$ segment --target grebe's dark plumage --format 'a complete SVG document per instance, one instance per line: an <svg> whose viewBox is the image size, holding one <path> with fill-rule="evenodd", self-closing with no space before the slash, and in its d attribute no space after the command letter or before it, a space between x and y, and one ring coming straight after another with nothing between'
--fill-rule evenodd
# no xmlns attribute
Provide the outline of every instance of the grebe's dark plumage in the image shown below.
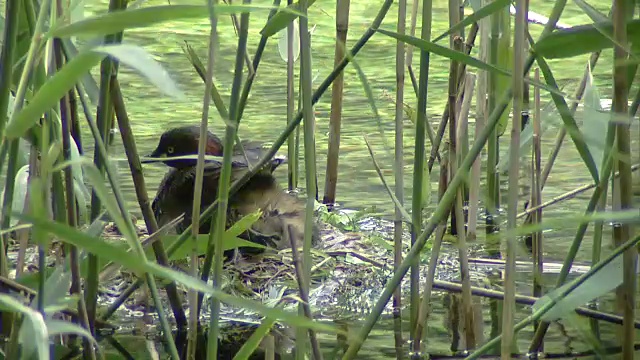
<svg viewBox="0 0 640 360"><path fill-rule="evenodd" d="M244 216L253 213L258 209L262 210L263 215L242 238L279 249L291 247L287 229L291 226L297 241L302 241L304 230L305 206L304 202L280 189L272 173L284 161L280 159L272 159L267 165L252 177L229 199L228 216L229 226ZM172 168L161 182L156 196L151 205L160 227L183 213L186 217L176 228L180 233L190 225L191 219L196 169L196 159L161 160ZM152 152L151 157L173 157L198 154L199 126L187 126L168 130L163 134L156 149ZM244 141L234 147L231 179L232 183L244 175L249 169L249 164L253 165L262 157L263 151L260 143ZM213 203L217 197L218 184L222 163L215 160L208 160L205 165L201 203L201 212ZM220 139L209 131L206 148L206 155L222 156L223 147ZM199 233L208 233L210 229L210 221L200 223ZM317 242L319 235L315 225L312 235L313 243Z"/></svg>

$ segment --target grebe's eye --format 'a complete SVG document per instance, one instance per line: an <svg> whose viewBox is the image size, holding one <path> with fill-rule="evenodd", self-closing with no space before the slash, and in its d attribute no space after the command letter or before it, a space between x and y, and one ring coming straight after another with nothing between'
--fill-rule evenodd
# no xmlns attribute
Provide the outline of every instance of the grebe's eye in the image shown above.
<svg viewBox="0 0 640 360"><path fill-rule="evenodd" d="M169 146L167 149L167 153L170 154L172 154L174 152L174 148L173 146Z"/></svg>

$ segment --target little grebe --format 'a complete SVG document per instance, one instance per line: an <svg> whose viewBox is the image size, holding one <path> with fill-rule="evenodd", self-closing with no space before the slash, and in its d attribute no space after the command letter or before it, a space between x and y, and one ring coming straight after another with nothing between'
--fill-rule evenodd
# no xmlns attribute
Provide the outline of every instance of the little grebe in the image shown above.
<svg viewBox="0 0 640 360"><path fill-rule="evenodd" d="M262 216L242 238L271 247L281 249L291 247L287 229L291 226L297 241L300 245L304 234L305 203L281 189L272 173L284 160L275 158L253 176L233 195L229 199L227 227L242 217L262 209ZM181 233L191 222L196 159L160 160L172 168L161 182L156 196L151 205L159 225L161 226L184 213L186 218L175 228ZM157 158L185 156L198 154L199 126L186 126L169 130L162 134L158 147L148 156ZM249 171L249 164L255 164L261 157L263 153L260 143L244 141L234 147L231 179L232 183ZM222 163L215 160L207 160L204 171L201 204L201 212L217 199L218 184ZM206 155L222 156L223 144L217 136L209 131L206 147ZM199 233L208 233L210 229L210 221L200 223ZM315 222L312 237L314 245L320 237Z"/></svg>

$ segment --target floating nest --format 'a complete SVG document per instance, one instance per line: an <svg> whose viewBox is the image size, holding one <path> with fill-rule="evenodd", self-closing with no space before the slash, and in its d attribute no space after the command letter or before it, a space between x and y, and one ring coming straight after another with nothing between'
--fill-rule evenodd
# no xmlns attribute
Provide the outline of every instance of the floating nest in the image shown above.
<svg viewBox="0 0 640 360"><path fill-rule="evenodd" d="M391 242L380 237L387 232L369 225L371 237L365 233L344 232L329 224L320 223L320 242L311 252L312 262L309 300L315 318L332 321L337 321L364 317L369 313L393 272L393 254ZM286 309L295 309L299 301L298 285L292 249L277 250L269 249L258 255L242 255L224 264L222 289L227 293L245 298L250 298L270 306L278 304ZM453 280L458 277L457 249L445 246L439 260L437 278ZM237 321L246 321L250 323L260 323L262 316L242 308L223 304L221 310L222 319L227 318ZM121 273L105 285L106 303L111 302L108 298L120 293L134 279L128 273ZM122 314L124 319L141 314L144 310L139 297L127 303L128 314ZM103 236L117 239L122 237L113 225L108 225ZM186 271L186 261L174 265ZM203 317L208 317L208 306L204 306L202 313ZM142 237L146 232L142 226L138 230ZM429 252L424 252L423 261L427 259ZM391 303L386 310L391 313ZM407 279L403 287L409 284ZM205 305L209 298L205 296ZM187 289L182 289L186 295ZM129 313L134 310L137 314Z"/></svg>
<svg viewBox="0 0 640 360"><path fill-rule="evenodd" d="M310 301L313 307L322 312L323 305L334 308L347 291L340 291L339 287L363 290L368 287L380 289L392 268L390 252L371 241L360 233L342 232L332 225L320 224L321 241L311 252L312 259ZM293 251L289 249L279 250L267 249L264 253L257 255L241 255L225 263L222 288L227 293L268 303L286 302L294 306L298 299L298 286ZM107 298L116 296L130 283L136 279L124 270L104 284L103 293ZM115 225L109 224L105 229L103 237L116 241L122 241L122 236ZM237 316L239 310L246 316L245 310L224 306L223 314ZM186 271L186 261L178 261L173 265ZM140 310L136 305L140 301L134 301L127 304L131 309ZM146 236L146 230L139 225L137 231L140 236Z"/></svg>

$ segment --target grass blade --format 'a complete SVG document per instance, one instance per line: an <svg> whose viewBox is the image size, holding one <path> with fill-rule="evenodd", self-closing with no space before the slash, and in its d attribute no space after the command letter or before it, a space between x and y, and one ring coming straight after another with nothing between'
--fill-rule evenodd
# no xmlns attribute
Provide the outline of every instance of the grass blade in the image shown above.
<svg viewBox="0 0 640 360"><path fill-rule="evenodd" d="M160 90L166 94L179 100L185 99L185 94L179 89L177 85L169 75L162 65L155 60L140 46L128 44L114 44L95 47L93 51L106 54L115 58L120 62L129 66L145 77Z"/></svg>
<svg viewBox="0 0 640 360"><path fill-rule="evenodd" d="M300 6L299 2L298 2L284 8L277 13L268 21L260 32L261 35L268 37L272 36L288 26L293 21L300 16L304 16L300 11ZM315 3L315 0L309 0L306 5L309 7Z"/></svg>
<svg viewBox="0 0 640 360"><path fill-rule="evenodd" d="M575 26L568 29L556 31L545 37L532 46L535 53L548 59L565 58L598 51L613 47L613 42L601 32L612 33L613 29L613 25L611 21L598 24L599 29L593 24ZM637 40L640 36L640 18L627 22L627 35L630 40Z"/></svg>
<svg viewBox="0 0 640 360"><path fill-rule="evenodd" d="M97 36L102 36L116 33L128 29L152 26L163 22L190 19L208 18L208 7L204 5L165 5L129 10L115 11L93 17L67 25L52 28L46 37ZM272 9L272 5L239 5L217 4L215 8L216 13L220 15ZM281 10L283 14L295 17L301 15L294 8Z"/></svg>
<svg viewBox="0 0 640 360"><path fill-rule="evenodd" d="M37 92L28 104L21 109L7 126L5 130L5 136L10 139L22 136L40 119L43 113L55 105L69 90L75 86L76 82L101 60L105 56L91 51L88 51L80 54L66 64L50 78L45 83Z"/></svg>

